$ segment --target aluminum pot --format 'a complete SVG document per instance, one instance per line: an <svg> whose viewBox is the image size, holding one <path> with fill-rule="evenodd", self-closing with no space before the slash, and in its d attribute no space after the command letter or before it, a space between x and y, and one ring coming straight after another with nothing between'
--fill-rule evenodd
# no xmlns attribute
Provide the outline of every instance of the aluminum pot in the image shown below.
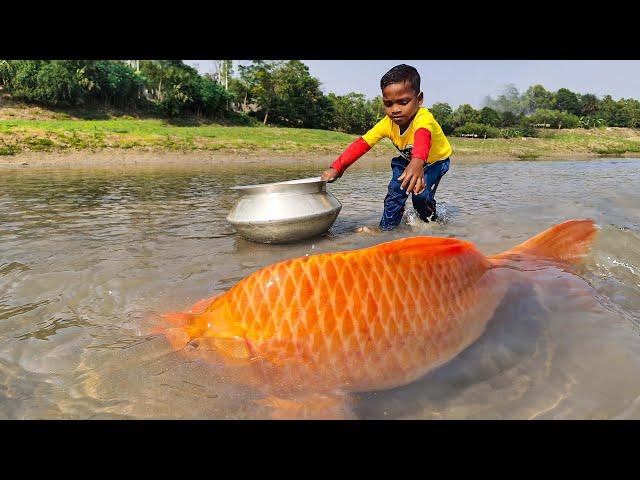
<svg viewBox="0 0 640 480"><path fill-rule="evenodd" d="M278 243L291 242L317 236L327 231L335 221L342 207L341 203L330 193L326 189L326 182L317 177L266 184L231 187L240 194L238 202L232 209L226 219L232 224L240 235L249 240L264 243Z"/></svg>

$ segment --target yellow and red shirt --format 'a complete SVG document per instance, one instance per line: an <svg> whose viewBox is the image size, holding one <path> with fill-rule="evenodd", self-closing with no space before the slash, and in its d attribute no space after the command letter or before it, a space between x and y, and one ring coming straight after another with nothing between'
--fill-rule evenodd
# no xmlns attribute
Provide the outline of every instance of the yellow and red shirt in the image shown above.
<svg viewBox="0 0 640 480"><path fill-rule="evenodd" d="M419 158L429 164L451 157L452 149L440 126L426 107L420 107L415 116L402 134L398 125L394 123L390 117L386 116L365 134L352 143L330 166L335 169L342 175L346 168L353 163L383 138L389 138L402 156L406 159Z"/></svg>

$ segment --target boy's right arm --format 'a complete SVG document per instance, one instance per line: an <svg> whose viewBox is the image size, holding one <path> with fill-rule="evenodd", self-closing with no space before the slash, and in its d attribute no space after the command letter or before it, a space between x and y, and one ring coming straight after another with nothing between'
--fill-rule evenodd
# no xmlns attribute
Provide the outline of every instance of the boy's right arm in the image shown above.
<svg viewBox="0 0 640 480"><path fill-rule="evenodd" d="M389 136L389 130L390 120L386 115L365 134L357 139L351 144L347 148L330 166L330 168L324 171L321 178L330 182L334 181L341 176L347 168L368 151L379 141L383 138Z"/></svg>
<svg viewBox="0 0 640 480"><path fill-rule="evenodd" d="M347 148L330 166L330 168L324 171L321 176L321 180L327 180L331 183L341 176L347 168L363 155L371 149L371 146L365 141L363 137L360 137L347 147Z"/></svg>

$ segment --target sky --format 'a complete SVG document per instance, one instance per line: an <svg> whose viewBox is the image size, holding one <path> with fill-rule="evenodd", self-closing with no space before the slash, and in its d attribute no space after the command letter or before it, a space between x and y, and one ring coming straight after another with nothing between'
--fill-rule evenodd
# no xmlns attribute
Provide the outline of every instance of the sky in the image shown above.
<svg viewBox="0 0 640 480"><path fill-rule="evenodd" d="M414 66L421 75L421 87L425 95L424 105L429 106L437 102L447 102L454 108L466 102L476 108L482 107L486 95L497 96L507 84L514 84L521 93L532 85L541 84L548 90L555 91L562 87L578 93L592 93L600 97L609 94L615 99L624 98L640 99L640 60L423 60L301 60L309 69L310 74L320 80L324 94L331 92L341 95L351 92L362 93L370 99L380 94L379 85L380 77L393 66L404 63ZM185 60L186 64L196 65L201 73L213 72L215 68L212 60ZM234 71L239 64L250 64L248 60L234 61Z"/></svg>

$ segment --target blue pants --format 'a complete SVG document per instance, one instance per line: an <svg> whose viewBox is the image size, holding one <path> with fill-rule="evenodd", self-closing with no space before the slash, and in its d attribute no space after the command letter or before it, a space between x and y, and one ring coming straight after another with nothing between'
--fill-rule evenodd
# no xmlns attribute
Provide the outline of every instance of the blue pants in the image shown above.
<svg viewBox="0 0 640 480"><path fill-rule="evenodd" d="M392 159L391 163L392 173L392 178L388 187L388 192L384 201L384 210L379 227L383 230L391 230L395 228L400 224L404 211L405 203L408 197L405 190L400 189L402 182L397 180L402 174L410 162L403 157L399 156ZM423 221L428 222L430 217L435 214L436 210L435 192L442 177L449 169L450 163L450 159L448 158L425 166L424 169L424 176L426 187L424 191L418 195L412 194L412 203L419 216Z"/></svg>

